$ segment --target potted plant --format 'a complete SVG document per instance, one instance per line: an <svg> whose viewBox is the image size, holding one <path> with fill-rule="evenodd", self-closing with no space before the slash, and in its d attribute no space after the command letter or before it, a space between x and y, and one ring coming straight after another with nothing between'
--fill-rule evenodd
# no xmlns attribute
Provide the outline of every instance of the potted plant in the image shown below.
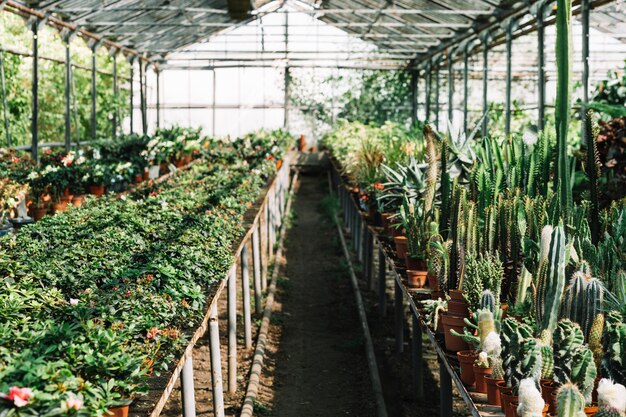
<svg viewBox="0 0 626 417"><path fill-rule="evenodd" d="M89 185L88 187L89 193L98 197L102 196L105 192L105 185L108 181L110 177L107 166L101 160L91 160L83 177L83 181Z"/></svg>
<svg viewBox="0 0 626 417"><path fill-rule="evenodd" d="M420 288L424 286L428 273L426 261L430 238L437 233L437 222L433 211L426 211L425 199L410 200L405 196L400 211L400 217L404 228L407 232L408 251L405 255L405 262L407 269L409 287Z"/></svg>

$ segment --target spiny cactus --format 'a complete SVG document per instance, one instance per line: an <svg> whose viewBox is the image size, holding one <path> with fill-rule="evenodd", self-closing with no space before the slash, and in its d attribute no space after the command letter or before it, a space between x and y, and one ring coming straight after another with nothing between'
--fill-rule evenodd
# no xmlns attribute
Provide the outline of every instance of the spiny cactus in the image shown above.
<svg viewBox="0 0 626 417"><path fill-rule="evenodd" d="M586 417L584 410L585 401L583 396L578 389L576 385L569 383L565 383L557 392L556 401L557 417Z"/></svg>
<svg viewBox="0 0 626 417"><path fill-rule="evenodd" d="M502 352L503 366L505 373L504 379L507 381L508 386L513 386L521 379L519 370L522 362L524 360L523 349L531 350L532 344L525 344L524 342L529 339L535 340L532 337L532 328L525 324L521 324L513 319L508 318L503 321L501 336L502 344ZM528 366L530 367L537 362L529 359ZM541 355L537 351L537 356Z"/></svg>
<svg viewBox="0 0 626 417"><path fill-rule="evenodd" d="M589 347L593 353L594 359L595 364L597 369L600 369L602 357L604 353L602 346L602 337L604 326L604 314L601 313L597 314L590 331L588 337L589 343Z"/></svg>
<svg viewBox="0 0 626 417"><path fill-rule="evenodd" d="M504 374L503 363L502 359L499 355L491 358L490 359L490 363L492 370L492 374L493 378L500 379L504 379L505 373Z"/></svg>
<svg viewBox="0 0 626 417"><path fill-rule="evenodd" d="M618 410L614 408L605 406L601 406L603 407L599 407L598 411L594 414L594 417L624 417L624 414L622 413Z"/></svg>
<svg viewBox="0 0 626 417"><path fill-rule="evenodd" d="M537 388L535 381L531 379L524 379L520 382L519 389L519 404L517 408L517 415L520 417L543 417L543 410L545 403L540 392Z"/></svg>
<svg viewBox="0 0 626 417"><path fill-rule="evenodd" d="M494 295L493 292L488 289L484 290L481 296L480 303L480 308L482 309L491 311L492 313L495 312L497 304L496 305L496 300Z"/></svg>
<svg viewBox="0 0 626 417"><path fill-rule="evenodd" d="M604 287L601 281L596 278L592 278L588 270L583 263L583 268L574 273L564 295L562 312L564 317L568 318L580 325L586 338L588 339L595 319L599 312L601 311L604 298Z"/></svg>
<svg viewBox="0 0 626 417"><path fill-rule="evenodd" d="M584 345L576 349L572 358L572 363L570 376L570 380L577 385L585 398L586 404L591 404L591 395L594 387L594 383L597 375L597 371L591 350L586 346Z"/></svg>
<svg viewBox="0 0 626 417"><path fill-rule="evenodd" d="M578 324L574 323L568 319L560 320L554 333L554 341L553 345L554 353L554 381L558 384L562 384L569 381L571 373L573 357L577 349L583 345L584 341L583 333Z"/></svg>
<svg viewBox="0 0 626 417"><path fill-rule="evenodd" d="M587 281L591 277L581 270L579 270L573 274L563 296L562 316L580 324L582 320L584 297L584 291Z"/></svg>
<svg viewBox="0 0 626 417"><path fill-rule="evenodd" d="M603 340L603 344L604 356L602 360L602 375L609 378L622 385L626 385L626 324L622 320L621 314L616 311L611 311L605 314L605 328Z"/></svg>
<svg viewBox="0 0 626 417"><path fill-rule="evenodd" d="M597 392L598 394L598 404L602 407L610 407L622 413L626 413L626 387L623 385L615 383L608 379L601 379L598 384Z"/></svg>
<svg viewBox="0 0 626 417"><path fill-rule="evenodd" d="M566 243L564 230L562 224L556 227L545 226L542 231L540 250L540 262L535 301L536 316L538 328L542 339L546 344L550 343L554 330L557 326L557 322L561 299L565 283L565 251Z"/></svg>
<svg viewBox="0 0 626 417"><path fill-rule="evenodd" d="M583 333L588 338L595 319L602 309L604 297L604 287L601 281L596 278L591 278L587 283L584 293L584 302L583 307L582 320L580 323Z"/></svg>
<svg viewBox="0 0 626 417"><path fill-rule="evenodd" d="M480 309L478 315L478 328L480 341L480 345L482 346L488 334L498 331L494 317L492 311Z"/></svg>
<svg viewBox="0 0 626 417"><path fill-rule="evenodd" d="M552 379L554 375L554 354L552 346L542 344L540 347L541 357L542 355L541 378L544 379Z"/></svg>
<svg viewBox="0 0 626 417"><path fill-rule="evenodd" d="M530 338L520 341L519 360L517 365L512 374L511 382L514 388L514 393L518 392L520 382L524 379L531 379L538 388L541 374L542 358L539 346L536 339Z"/></svg>

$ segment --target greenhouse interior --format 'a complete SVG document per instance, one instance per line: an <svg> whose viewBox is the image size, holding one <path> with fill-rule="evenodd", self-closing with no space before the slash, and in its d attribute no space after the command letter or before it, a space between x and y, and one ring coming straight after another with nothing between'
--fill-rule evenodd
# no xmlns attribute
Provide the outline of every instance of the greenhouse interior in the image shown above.
<svg viewBox="0 0 626 417"><path fill-rule="evenodd" d="M113 417L278 416L439 417L626 417L626 0L0 0L0 417L78 416Z"/></svg>

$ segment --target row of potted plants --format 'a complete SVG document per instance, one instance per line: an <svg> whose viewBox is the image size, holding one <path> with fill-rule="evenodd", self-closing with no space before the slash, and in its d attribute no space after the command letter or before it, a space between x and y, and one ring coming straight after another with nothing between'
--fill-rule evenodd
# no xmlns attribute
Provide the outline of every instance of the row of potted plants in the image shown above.
<svg viewBox="0 0 626 417"><path fill-rule="evenodd" d="M20 233L0 239L0 274L4 283L0 288L0 416L59 415L105 416L146 392L149 375L167 371L186 344L188 335L202 318L210 289L225 276L232 261L231 247L244 232L243 217L276 171L276 164L291 143L281 131L275 140L272 134L263 133L263 152L250 149L244 139L231 142L203 139L199 162L161 183L146 182L121 199L109 197L88 200L81 210L72 209L23 228Z"/></svg>

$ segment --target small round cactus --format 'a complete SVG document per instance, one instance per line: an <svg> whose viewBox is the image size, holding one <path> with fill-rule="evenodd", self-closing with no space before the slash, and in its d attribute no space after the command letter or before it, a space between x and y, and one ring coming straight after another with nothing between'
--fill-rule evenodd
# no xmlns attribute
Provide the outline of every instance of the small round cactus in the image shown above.
<svg viewBox="0 0 626 417"><path fill-rule="evenodd" d="M605 406L603 406L598 409L598 410L594 415L594 417L624 417L624 413L622 413L618 410L614 408Z"/></svg>

